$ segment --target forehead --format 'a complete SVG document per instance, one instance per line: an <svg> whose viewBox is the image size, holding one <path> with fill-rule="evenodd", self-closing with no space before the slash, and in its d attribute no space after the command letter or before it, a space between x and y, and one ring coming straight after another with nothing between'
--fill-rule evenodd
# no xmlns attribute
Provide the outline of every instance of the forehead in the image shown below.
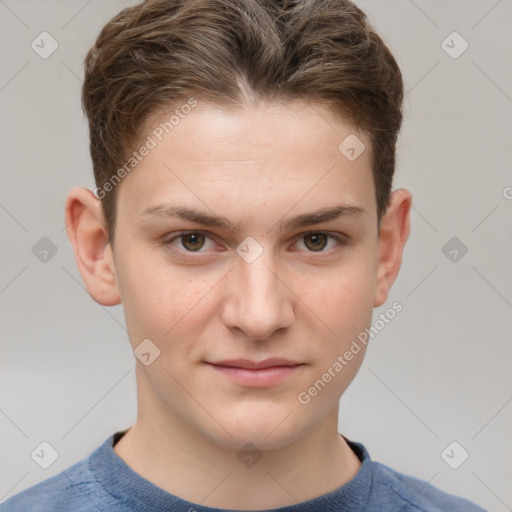
<svg viewBox="0 0 512 512"><path fill-rule="evenodd" d="M175 119L175 124L170 132L161 136L171 144L178 136L181 147L186 150L193 146L198 152L207 153L209 157L221 159L232 155L239 158L241 152L252 154L257 158L278 157L280 152L285 156L289 150L305 155L325 152L326 147L330 146L331 152L337 156L339 143L351 134L356 135L369 148L366 134L357 130L345 119L325 105L298 100L285 102L245 104L230 110L208 104L200 103L186 115L179 119ZM171 118L165 114L149 123L153 129L149 135L165 126L166 121ZM323 141L322 147L319 146L319 138ZM179 159L179 154L175 152L175 157Z"/></svg>
<svg viewBox="0 0 512 512"><path fill-rule="evenodd" d="M196 203L214 201L218 207L228 206L228 202L243 200L248 207L268 205L276 201L286 207L291 200L315 203L322 197L331 202L339 201L365 203L365 209L371 210L375 201L368 135L357 130L348 122L325 105L297 102L246 105L236 110L228 110L202 103L171 119L174 111L152 119L142 145L152 146L123 180L118 191L120 206L136 215L153 204L166 202L178 196Z"/></svg>

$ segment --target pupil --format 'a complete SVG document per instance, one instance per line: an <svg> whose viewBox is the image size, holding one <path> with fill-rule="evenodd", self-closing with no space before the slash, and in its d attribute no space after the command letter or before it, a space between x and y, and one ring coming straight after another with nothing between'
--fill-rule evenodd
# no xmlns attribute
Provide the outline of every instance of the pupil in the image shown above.
<svg viewBox="0 0 512 512"><path fill-rule="evenodd" d="M203 246L204 242L204 235L196 233L189 234L183 235L183 243L184 247L191 251L195 251L199 249Z"/></svg>

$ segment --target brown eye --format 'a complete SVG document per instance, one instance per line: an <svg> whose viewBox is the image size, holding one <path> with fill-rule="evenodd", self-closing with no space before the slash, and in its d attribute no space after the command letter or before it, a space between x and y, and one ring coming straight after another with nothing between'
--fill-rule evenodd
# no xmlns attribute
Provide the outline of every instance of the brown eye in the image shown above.
<svg viewBox="0 0 512 512"><path fill-rule="evenodd" d="M200 249L204 246L205 240L205 235L201 233L190 233L181 235L181 240L183 247L189 251L196 251Z"/></svg>
<svg viewBox="0 0 512 512"><path fill-rule="evenodd" d="M312 251L322 251L327 245L328 239L328 235L321 233L311 233L303 236L305 246Z"/></svg>

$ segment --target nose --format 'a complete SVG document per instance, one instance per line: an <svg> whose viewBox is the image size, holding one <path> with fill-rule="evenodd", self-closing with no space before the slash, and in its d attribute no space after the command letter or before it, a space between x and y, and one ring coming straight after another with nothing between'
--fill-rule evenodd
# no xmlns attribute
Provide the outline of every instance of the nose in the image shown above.
<svg viewBox="0 0 512 512"><path fill-rule="evenodd" d="M227 276L228 280L222 312L222 322L231 330L241 331L253 341L269 339L276 331L283 331L292 325L294 318L293 292L289 288L290 284L276 270L270 250L266 250L254 261L249 263L240 257L235 256L233 267Z"/></svg>

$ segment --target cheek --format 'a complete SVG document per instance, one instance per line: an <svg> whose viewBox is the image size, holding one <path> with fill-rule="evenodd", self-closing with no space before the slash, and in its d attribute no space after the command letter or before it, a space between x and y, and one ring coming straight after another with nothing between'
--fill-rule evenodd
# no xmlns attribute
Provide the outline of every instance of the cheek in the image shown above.
<svg viewBox="0 0 512 512"><path fill-rule="evenodd" d="M297 396L298 403L309 416L319 417L326 413L332 405L336 403L355 377L363 361L367 346L358 340L358 336L371 324L373 297L373 282L367 268L352 268L351 272L334 275L314 287L305 285L302 291L304 303L314 311L309 329L309 336L314 342L315 349L310 352L312 366L311 371L303 381ZM316 327L310 328L314 321Z"/></svg>
<svg viewBox="0 0 512 512"><path fill-rule="evenodd" d="M128 257L121 258L119 262L119 268L116 272L126 320L132 341L135 345L139 339L148 338L158 340L162 343L174 336L174 332L183 331L184 327L192 331L197 322L197 318L205 315L205 309L208 305L209 292L214 287L216 280L213 276L204 276L200 279L191 277L190 273L185 269L181 271L171 267L160 255L139 254L133 251Z"/></svg>
<svg viewBox="0 0 512 512"><path fill-rule="evenodd" d="M347 265L328 272L319 272L316 276L308 275L295 282L301 284L293 291L301 298L301 302L316 316L319 324L323 326L323 329L337 339L344 339L355 334L357 330L366 327L371 320L373 307L374 279L375 268L372 262L363 260L357 265Z"/></svg>

